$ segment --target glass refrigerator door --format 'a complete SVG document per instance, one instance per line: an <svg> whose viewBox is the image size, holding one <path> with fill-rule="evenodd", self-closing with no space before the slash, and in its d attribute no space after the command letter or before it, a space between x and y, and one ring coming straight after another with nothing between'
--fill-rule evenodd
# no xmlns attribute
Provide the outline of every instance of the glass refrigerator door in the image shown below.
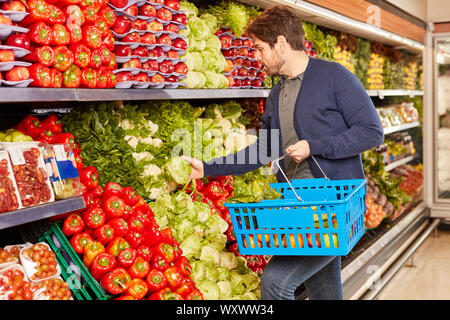
<svg viewBox="0 0 450 320"><path fill-rule="evenodd" d="M435 184L437 200L445 202L450 201L450 36L445 38L435 38L435 45L435 117L436 121L435 130L435 139L436 169Z"/></svg>

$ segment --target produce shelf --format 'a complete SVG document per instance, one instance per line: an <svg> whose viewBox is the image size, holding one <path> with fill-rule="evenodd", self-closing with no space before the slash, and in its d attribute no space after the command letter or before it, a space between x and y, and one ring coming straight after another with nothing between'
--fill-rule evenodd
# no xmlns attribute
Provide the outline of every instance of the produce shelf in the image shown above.
<svg viewBox="0 0 450 320"><path fill-rule="evenodd" d="M420 122L411 122L413 123L409 123L398 126L395 126L384 129L384 133L385 135L401 131L406 130L413 128L419 127L420 126Z"/></svg>
<svg viewBox="0 0 450 320"><path fill-rule="evenodd" d="M415 155L411 155L391 163L385 166L385 171L390 171L398 167L407 163L408 163L416 158L416 156Z"/></svg>
<svg viewBox="0 0 450 320"><path fill-rule="evenodd" d="M380 97L378 98L382 99L385 97L392 96L410 96L408 97L422 96L424 95L424 91L416 90L367 90L368 95L372 97Z"/></svg>
<svg viewBox="0 0 450 320"><path fill-rule="evenodd" d="M293 0L239 0L248 4L267 8L274 5L288 5L294 8L302 19L315 24L364 38L380 42L407 50L416 53L420 53L424 50L425 46L418 42L391 32L382 29L373 25L355 20L333 11L305 1Z"/></svg>
<svg viewBox="0 0 450 320"><path fill-rule="evenodd" d="M33 102L72 101L106 101L129 100L155 100L178 99L218 99L241 98L267 98L271 90L263 89L202 89L198 90L190 89L68 89L60 88L56 89L40 88L0 88L0 99L1 103Z"/></svg>
<svg viewBox="0 0 450 320"><path fill-rule="evenodd" d="M83 197L77 197L75 198L60 200L50 203L8 212L0 214L0 230L19 225L40 220L69 212L85 208Z"/></svg>

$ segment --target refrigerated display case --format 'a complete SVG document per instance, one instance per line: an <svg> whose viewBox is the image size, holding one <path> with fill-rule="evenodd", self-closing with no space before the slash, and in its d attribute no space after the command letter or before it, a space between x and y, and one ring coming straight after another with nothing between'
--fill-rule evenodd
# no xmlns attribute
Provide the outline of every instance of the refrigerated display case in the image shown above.
<svg viewBox="0 0 450 320"><path fill-rule="evenodd" d="M430 194L429 181L423 196L421 191L420 196L395 216L385 220L376 228L367 230L363 238L350 254L343 258L342 278L344 289L344 299L358 299L375 295L389 278L399 262L411 253L412 248L436 226L436 222L429 219L430 200L426 197ZM81 89L0 88L0 95L3 106L12 110L20 104L25 107L8 112L8 118L3 118L0 123L6 127L14 124L14 120L32 110L34 105L35 111L56 110L67 112L76 107L76 102L102 101L180 100L199 100L267 98L271 90L263 89L217 89L213 90L203 89L194 90L190 89ZM246 0L242 2L265 8L275 3L292 5L305 20L325 27L389 45L407 51L423 60L425 69L425 82L428 86L427 49L417 36L414 40L405 35L399 35L395 31L383 29L356 18L351 18L332 6L324 7L313 3L319 1L306 1L280 0L275 1L259 0ZM424 136L430 128L427 122L429 109L427 104L422 128L422 121L402 122L384 129L386 137L399 132L406 132L412 134L418 152L389 163L383 168L387 172L392 172L397 168L407 164L419 164L423 162L425 166L426 180L429 180L429 166L434 164L428 157L429 146L422 144L422 131L424 127ZM29 208L30 212L24 212L19 216L12 213L0 216L0 229L9 228L63 213L83 208L83 201L81 197L73 199L60 201L45 206ZM392 99L408 100L414 97L423 98L428 101L429 88L416 90L400 88L385 90L367 90L368 95L372 97L377 107L390 105ZM442 187L441 194L436 199L446 203L445 191L449 191ZM423 30L423 34L430 34L429 30ZM12 117L16 112L17 118Z"/></svg>

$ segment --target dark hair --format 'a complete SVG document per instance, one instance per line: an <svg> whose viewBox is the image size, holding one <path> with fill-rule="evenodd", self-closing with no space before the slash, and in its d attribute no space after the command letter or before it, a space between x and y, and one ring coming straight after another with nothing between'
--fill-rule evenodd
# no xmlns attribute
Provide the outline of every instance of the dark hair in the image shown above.
<svg viewBox="0 0 450 320"><path fill-rule="evenodd" d="M278 5L269 8L264 11L250 23L246 31L247 34L255 37L267 43L272 47L276 44L279 35L284 36L293 50L305 50L304 45L304 35L305 35L301 19L291 7L282 5Z"/></svg>

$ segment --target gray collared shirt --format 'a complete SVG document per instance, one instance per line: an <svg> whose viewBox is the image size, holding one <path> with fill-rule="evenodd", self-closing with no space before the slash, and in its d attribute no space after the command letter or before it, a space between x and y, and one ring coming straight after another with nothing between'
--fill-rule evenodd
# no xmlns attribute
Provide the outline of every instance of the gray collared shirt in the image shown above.
<svg viewBox="0 0 450 320"><path fill-rule="evenodd" d="M294 128L294 111L297 99L303 79L304 73L302 73L292 78L289 78L285 76L281 76L280 79L281 88L279 98L279 113L282 143L283 154L287 147L298 142L300 140ZM289 157L283 158L286 176L290 179L308 179L313 178L308 161L305 160L297 164L293 159Z"/></svg>

